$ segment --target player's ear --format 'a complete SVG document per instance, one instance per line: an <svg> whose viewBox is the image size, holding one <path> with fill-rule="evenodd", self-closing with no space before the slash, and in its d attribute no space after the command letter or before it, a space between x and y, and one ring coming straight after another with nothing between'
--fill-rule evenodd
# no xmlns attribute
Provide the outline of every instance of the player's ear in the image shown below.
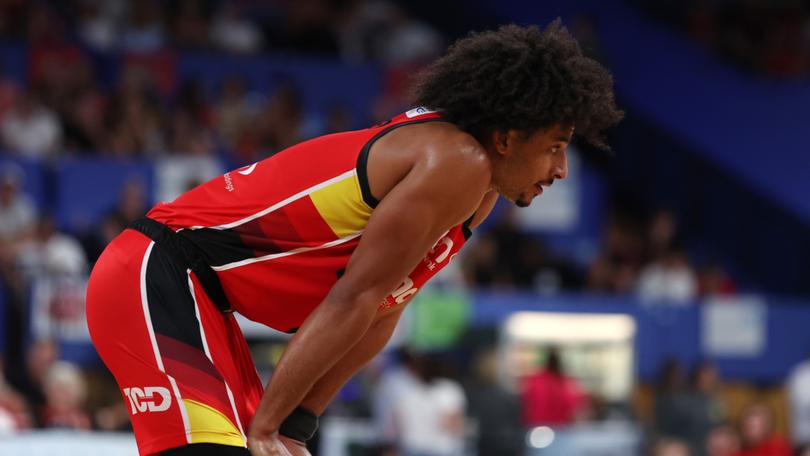
<svg viewBox="0 0 810 456"><path fill-rule="evenodd" d="M492 132L492 141L496 152L500 155L507 155L510 147L510 144L513 140L512 134L513 130L497 130L497 129Z"/></svg>

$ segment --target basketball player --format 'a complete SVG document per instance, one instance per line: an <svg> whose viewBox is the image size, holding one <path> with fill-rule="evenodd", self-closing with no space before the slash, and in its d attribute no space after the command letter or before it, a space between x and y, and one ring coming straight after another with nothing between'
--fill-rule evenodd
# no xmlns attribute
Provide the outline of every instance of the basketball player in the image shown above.
<svg viewBox="0 0 810 456"><path fill-rule="evenodd" d="M556 22L546 28L509 26L461 39L444 56L415 78L415 108L373 128L329 135L301 143L259 162L216 178L167 203L160 203L111 242L96 264L88 284L87 313L91 337L100 355L117 380L130 413L139 450L143 454L188 455L307 455L305 443L317 429L317 419L342 385L384 347L405 305L431 277L449 263L501 196L524 208L556 180L567 176L566 148L575 133L598 147L606 147L600 132L620 121L609 73L598 63L583 56L575 40ZM234 319L234 311L264 325L294 334L266 388L260 384L245 341Z"/></svg>

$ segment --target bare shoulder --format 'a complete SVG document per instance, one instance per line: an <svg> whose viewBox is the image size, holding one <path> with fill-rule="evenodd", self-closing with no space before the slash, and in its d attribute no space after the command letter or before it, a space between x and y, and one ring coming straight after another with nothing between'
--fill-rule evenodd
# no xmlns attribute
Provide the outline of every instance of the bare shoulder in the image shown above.
<svg viewBox="0 0 810 456"><path fill-rule="evenodd" d="M459 129L454 125L442 122L437 122L422 125L431 129L426 131L425 136L430 139L423 150L424 158L439 165L448 165L454 167L460 172L468 172L472 174L488 174L490 170L490 163L484 148L473 136Z"/></svg>
<svg viewBox="0 0 810 456"><path fill-rule="evenodd" d="M380 200L399 182L413 171L425 177L432 176L447 190L458 190L462 188L472 192L483 194L491 179L491 169L489 160L483 147L474 137L458 129L455 125L445 122L425 122L401 127L383 136L373 147L369 158L368 169L372 191Z"/></svg>

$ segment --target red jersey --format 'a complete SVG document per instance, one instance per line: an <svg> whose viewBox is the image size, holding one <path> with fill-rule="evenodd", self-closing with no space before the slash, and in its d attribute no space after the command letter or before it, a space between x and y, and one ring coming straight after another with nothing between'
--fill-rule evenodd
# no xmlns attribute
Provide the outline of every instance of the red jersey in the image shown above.
<svg viewBox="0 0 810 456"><path fill-rule="evenodd" d="M416 108L372 128L322 136L293 146L257 163L227 173L189 191L169 203L159 203L147 215L177 231L198 246L218 275L232 308L250 319L282 331L295 331L323 299L342 274L378 202L370 192L366 171L369 150L376 140L392 130L405 125L442 120L438 114L423 108ZM453 228L440 238L423 260L382 303L381 308L403 304L452 259L470 235L468 221Z"/></svg>

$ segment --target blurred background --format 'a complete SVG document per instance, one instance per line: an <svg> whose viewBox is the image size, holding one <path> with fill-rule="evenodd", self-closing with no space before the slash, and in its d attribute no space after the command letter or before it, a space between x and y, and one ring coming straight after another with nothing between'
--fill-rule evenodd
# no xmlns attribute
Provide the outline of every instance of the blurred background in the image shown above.
<svg viewBox="0 0 810 456"><path fill-rule="evenodd" d="M810 2L803 0L549 0L543 1L241 0L0 0L0 454L137 454L121 393L91 346L84 321L84 292L87 276L103 247L129 223L157 203L233 168L249 164L315 135L365 127L408 109L408 77L470 31L512 22L543 25L560 16L586 51L613 71L620 105L628 118L610 134L612 156L575 142L570 151L570 177L523 211L501 203L459 258L410 305L388 349L344 387L323 418L312 454L357 456L544 455L765 456L810 455L810 251ZM268 378L285 345L285 336L243 321L261 376Z"/></svg>

